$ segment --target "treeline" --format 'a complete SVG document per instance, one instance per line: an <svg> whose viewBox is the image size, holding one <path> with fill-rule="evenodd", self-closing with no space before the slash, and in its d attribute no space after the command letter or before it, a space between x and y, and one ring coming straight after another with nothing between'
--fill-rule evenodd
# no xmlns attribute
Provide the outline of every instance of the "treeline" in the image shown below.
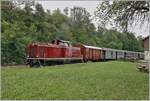
<svg viewBox="0 0 150 101"><path fill-rule="evenodd" d="M112 48L119 49L134 51L143 51L143 47L142 38L137 38L131 33L122 33L118 32L115 30L109 30L104 28L98 27L97 31L92 21L91 16L88 11L87 12L85 8L79 7L74 7L70 9L66 7L63 14L59 9L57 9L52 12L50 10L44 11L42 5L29 2L25 3L25 7L21 8L18 4L8 1L2 1L1 4L1 21L2 25L1 32L1 56L2 64L21 64L25 63L26 53L26 47L29 43L34 42L49 42L54 39L59 39L68 40L72 42L72 44L83 43L83 44L96 46Z"/></svg>

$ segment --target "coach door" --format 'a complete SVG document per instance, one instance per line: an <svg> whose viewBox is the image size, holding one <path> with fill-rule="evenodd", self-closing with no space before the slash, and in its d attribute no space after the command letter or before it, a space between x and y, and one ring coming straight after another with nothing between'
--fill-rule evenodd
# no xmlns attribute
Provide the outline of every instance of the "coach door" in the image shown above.
<svg viewBox="0 0 150 101"><path fill-rule="evenodd" d="M106 55L106 51L104 50L102 50L102 59L105 59Z"/></svg>
<svg viewBox="0 0 150 101"><path fill-rule="evenodd" d="M89 48L89 58L91 61L93 56L92 53L92 49Z"/></svg>

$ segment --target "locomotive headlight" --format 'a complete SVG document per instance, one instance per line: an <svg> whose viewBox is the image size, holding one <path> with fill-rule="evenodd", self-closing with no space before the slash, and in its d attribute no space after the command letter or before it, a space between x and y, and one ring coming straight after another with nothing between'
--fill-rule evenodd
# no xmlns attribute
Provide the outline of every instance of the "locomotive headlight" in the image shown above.
<svg viewBox="0 0 150 101"><path fill-rule="evenodd" d="M38 57L38 55L35 56Z"/></svg>

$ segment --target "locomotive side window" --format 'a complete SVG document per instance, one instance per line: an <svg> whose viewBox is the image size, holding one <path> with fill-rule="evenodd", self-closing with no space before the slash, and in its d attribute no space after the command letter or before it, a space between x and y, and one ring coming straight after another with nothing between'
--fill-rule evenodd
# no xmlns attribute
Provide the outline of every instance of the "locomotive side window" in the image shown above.
<svg viewBox="0 0 150 101"><path fill-rule="evenodd" d="M63 44L66 46L68 46L68 44L66 43Z"/></svg>
<svg viewBox="0 0 150 101"><path fill-rule="evenodd" d="M65 44L62 43L60 43L58 44L63 46Z"/></svg>

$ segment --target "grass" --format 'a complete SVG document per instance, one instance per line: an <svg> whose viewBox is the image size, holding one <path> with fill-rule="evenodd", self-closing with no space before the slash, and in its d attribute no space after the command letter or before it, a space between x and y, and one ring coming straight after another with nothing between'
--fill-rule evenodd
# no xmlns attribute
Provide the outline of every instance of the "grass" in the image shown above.
<svg viewBox="0 0 150 101"><path fill-rule="evenodd" d="M148 82L149 77L148 73L143 73L136 70L136 65L135 63L127 62L123 62L111 61L109 62L103 62L87 63L73 64L59 65L40 68L29 68L23 67L9 68L3 68L2 71L2 99L25 99L23 100L33 99L37 100L42 99L60 99L64 100L69 99L73 99L77 100L84 99L93 99L106 100L104 99L111 100L117 100L115 99L124 100L137 100L135 99L142 100L147 100L148 98L149 80Z"/></svg>

